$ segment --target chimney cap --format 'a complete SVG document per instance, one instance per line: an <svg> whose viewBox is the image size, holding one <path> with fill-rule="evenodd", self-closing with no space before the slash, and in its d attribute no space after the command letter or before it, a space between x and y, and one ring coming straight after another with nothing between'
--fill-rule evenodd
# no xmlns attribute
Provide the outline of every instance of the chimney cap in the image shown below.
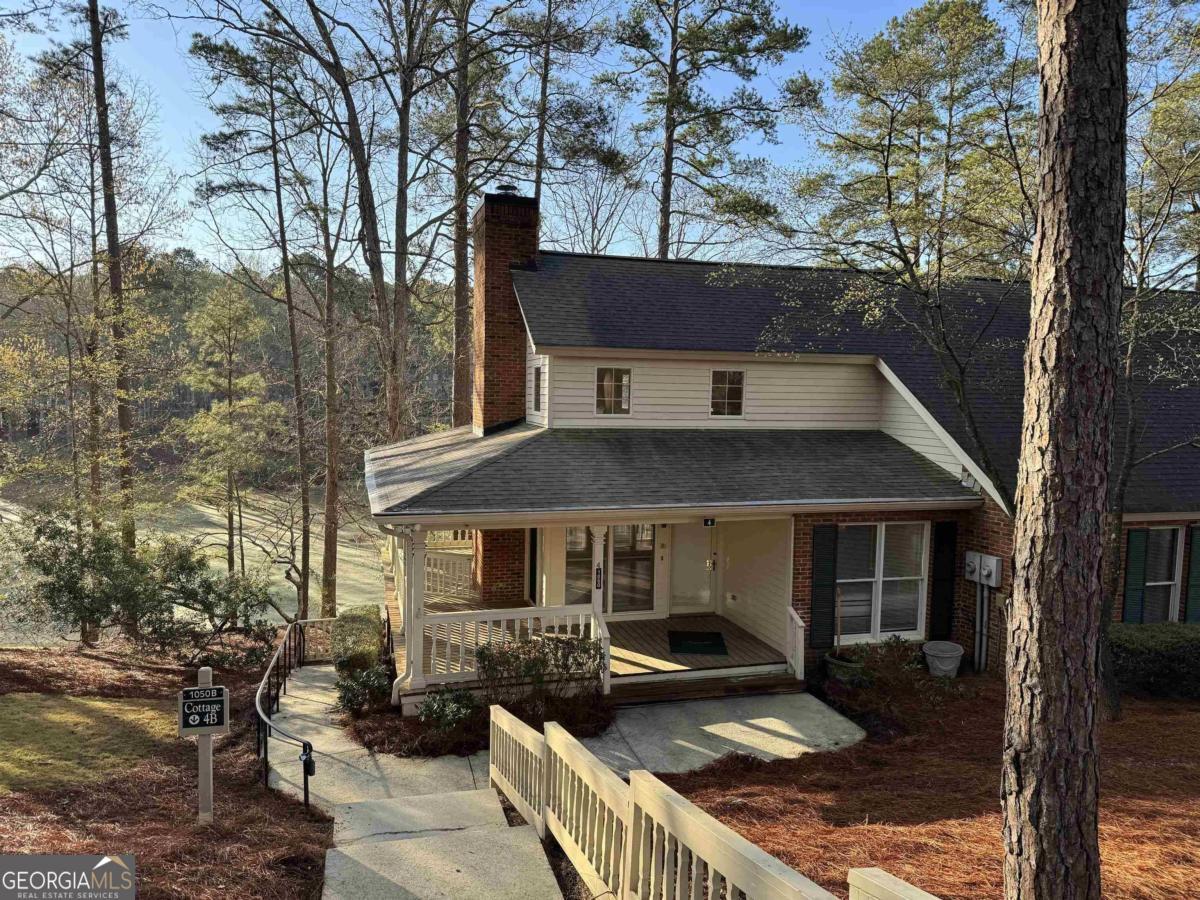
<svg viewBox="0 0 1200 900"><path fill-rule="evenodd" d="M518 191L517 186L510 183L501 183L497 185L497 193L504 195L516 195Z"/></svg>

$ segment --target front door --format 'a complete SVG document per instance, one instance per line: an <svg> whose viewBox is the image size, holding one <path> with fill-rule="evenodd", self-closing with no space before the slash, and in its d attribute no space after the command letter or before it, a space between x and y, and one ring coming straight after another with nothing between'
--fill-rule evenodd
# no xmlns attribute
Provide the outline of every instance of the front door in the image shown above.
<svg viewBox="0 0 1200 900"><path fill-rule="evenodd" d="M670 614L715 612L715 593L716 529L699 523L688 523L673 526L671 550L671 593Z"/></svg>

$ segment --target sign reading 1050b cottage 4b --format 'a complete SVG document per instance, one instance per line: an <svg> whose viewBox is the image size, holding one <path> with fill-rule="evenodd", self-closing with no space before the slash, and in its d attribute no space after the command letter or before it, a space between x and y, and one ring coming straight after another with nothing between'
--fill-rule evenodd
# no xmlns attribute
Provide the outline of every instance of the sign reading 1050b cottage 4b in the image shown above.
<svg viewBox="0 0 1200 900"><path fill-rule="evenodd" d="M219 686L184 688L179 694L179 736L223 733L229 731L228 702L228 695L225 687Z"/></svg>

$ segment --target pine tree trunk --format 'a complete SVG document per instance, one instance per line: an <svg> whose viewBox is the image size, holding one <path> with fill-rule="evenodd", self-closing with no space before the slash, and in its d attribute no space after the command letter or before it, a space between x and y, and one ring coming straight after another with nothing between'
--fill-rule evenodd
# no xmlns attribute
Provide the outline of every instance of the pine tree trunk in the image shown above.
<svg viewBox="0 0 1200 900"><path fill-rule="evenodd" d="M1126 7L1122 0L1077 4L1038 0L1040 85L1038 222L1032 261L1031 327L1025 362L1025 407L1018 477L1013 600L1008 624L1007 697L1002 770L1005 893L1007 900L1099 898L1097 700L1099 623L1102 607L1102 555L1111 453L1122 266L1126 93Z"/></svg>
<svg viewBox="0 0 1200 900"><path fill-rule="evenodd" d="M454 316L453 403L452 420L455 427L470 424L472 420L472 380L471 363L472 341L471 302L468 259L470 110L470 44L468 34L469 3L464 3L456 25L456 65L455 84L456 106L454 172L455 207L454 214Z"/></svg>
<svg viewBox="0 0 1200 900"><path fill-rule="evenodd" d="M287 316L293 395L294 427L296 435L297 479L301 503L301 542L299 583L297 589L297 618L302 620L308 618L311 542L311 487L309 474L308 447L304 402L301 353L300 349L296 306L292 287L290 258L283 202L283 192L279 158L274 83L268 86L272 171L283 286Z"/></svg>
<svg viewBox="0 0 1200 900"><path fill-rule="evenodd" d="M117 454L121 538L126 546L132 548L136 542L136 526L132 516L133 474L129 443L132 429L132 411L130 406L131 386L126 359L123 282L111 137L108 111L102 28L98 0L88 0L88 14L97 126L97 147L100 160L111 308L111 325L115 378L117 418Z"/></svg>
<svg viewBox="0 0 1200 900"><path fill-rule="evenodd" d="M664 108L663 157L660 178L659 205L659 223L657 255L660 259L669 259L672 213L676 127L676 109L678 85L678 66L677 33L679 26L677 8L671 38L672 43Z"/></svg>
<svg viewBox="0 0 1200 900"><path fill-rule="evenodd" d="M402 432L401 399L403 373L395 371L394 333L391 322L379 224L374 192L370 155L364 135L351 79L344 66L324 14L312 0L307 0L306 4L313 22L329 56L323 65L337 87L342 100L346 141L354 169L360 224L360 240L363 256L370 278L379 334L379 353L382 363L388 435L390 440L399 440Z"/></svg>
<svg viewBox="0 0 1200 900"><path fill-rule="evenodd" d="M552 67L552 38L554 27L554 0L547 0L543 28L541 55L539 77L539 97L537 109L534 185L534 200L540 205L546 160L546 139L548 128L549 85Z"/></svg>
<svg viewBox="0 0 1200 900"><path fill-rule="evenodd" d="M325 482L321 595L321 616L328 618L337 615L337 588L339 504L340 411L336 348L337 331L336 320L336 287L334 277L336 262L326 216L322 222L325 255L324 278L325 297L323 321L325 394Z"/></svg>

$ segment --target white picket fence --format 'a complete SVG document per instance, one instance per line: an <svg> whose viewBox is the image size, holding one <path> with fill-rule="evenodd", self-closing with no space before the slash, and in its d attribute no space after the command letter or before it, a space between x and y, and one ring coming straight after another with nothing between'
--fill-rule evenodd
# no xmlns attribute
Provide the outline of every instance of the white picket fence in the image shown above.
<svg viewBox="0 0 1200 900"><path fill-rule="evenodd" d="M628 785L557 723L547 723L543 735L498 706L491 706L490 781L499 788L543 839L549 834L559 843L592 893L623 900L831 900L835 896L731 830L647 772L632 771ZM879 869L850 870L851 898L865 900L938 900Z"/></svg>

